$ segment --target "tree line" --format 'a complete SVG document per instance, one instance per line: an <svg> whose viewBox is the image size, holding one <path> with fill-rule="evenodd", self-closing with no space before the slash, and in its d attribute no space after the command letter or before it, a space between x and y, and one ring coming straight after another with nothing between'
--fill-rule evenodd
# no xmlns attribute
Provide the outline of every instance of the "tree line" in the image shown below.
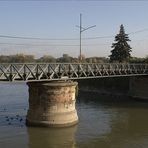
<svg viewBox="0 0 148 148"><path fill-rule="evenodd" d="M46 55L45 55L39 58L35 58L35 56L33 55L17 54L15 55L8 55L10 56L4 55L0 55L0 63L79 63L79 58L72 57L67 54L63 54L63 56L58 58L52 57L54 56ZM93 57L85 58L84 55L81 62L88 63L108 63L109 61L109 59L105 57Z"/></svg>
<svg viewBox="0 0 148 148"><path fill-rule="evenodd" d="M125 32L123 24L121 24L119 32L115 37L114 43L112 43L111 49L112 47L111 54L110 56L109 54L109 58L103 57L85 57L83 54L82 56L77 58L69 56L68 54L63 54L63 56L58 58L53 57L49 55L45 55L39 58L36 58L32 55L28 55L20 54L5 56L7 55L0 55L0 63L35 63L33 62L40 63L77 63L81 62L86 63L107 63L111 62L118 63L128 63L126 62L133 63L148 63L148 56L144 58L134 57L131 56L132 49L129 44L130 43L127 43L131 41L128 36Z"/></svg>
<svg viewBox="0 0 148 148"><path fill-rule="evenodd" d="M45 55L39 58L35 58L34 55L27 55L21 54L18 54L14 55L8 55L10 56L4 55L0 55L0 63L79 63L79 58L72 57L67 54L63 54L63 56L58 58L52 57L54 56L46 55ZM84 57L83 55L81 63L82 62L85 63L109 63L110 61L110 59L105 57ZM145 58L131 57L129 61L129 63L148 63L148 57Z"/></svg>

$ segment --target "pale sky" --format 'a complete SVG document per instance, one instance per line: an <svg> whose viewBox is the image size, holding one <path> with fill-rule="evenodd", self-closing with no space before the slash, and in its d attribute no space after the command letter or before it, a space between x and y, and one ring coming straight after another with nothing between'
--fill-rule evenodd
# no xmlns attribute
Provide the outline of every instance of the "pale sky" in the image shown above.
<svg viewBox="0 0 148 148"><path fill-rule="evenodd" d="M82 24L84 28L89 26L96 25L96 27L83 32L82 35L82 53L83 54L88 57L95 56L107 57L110 55L111 45L114 41L114 36L119 32L119 28L122 23L125 28L125 33L132 33L128 35L131 40L130 44L132 48L132 56L145 57L148 53L148 1L122 1L120 0L112 1L89 0L85 1L86 0L49 1L20 1L7 0L9 1L0 1L0 54L15 54L17 53L32 54L38 57L40 56L47 55L58 57L62 56L63 53L76 57L79 55L79 28L75 27L79 24L79 16L82 12ZM27 39L7 38L1 36L7 36L37 38L46 38L50 40ZM96 37L104 37L106 38L88 39L84 38L94 38Z"/></svg>

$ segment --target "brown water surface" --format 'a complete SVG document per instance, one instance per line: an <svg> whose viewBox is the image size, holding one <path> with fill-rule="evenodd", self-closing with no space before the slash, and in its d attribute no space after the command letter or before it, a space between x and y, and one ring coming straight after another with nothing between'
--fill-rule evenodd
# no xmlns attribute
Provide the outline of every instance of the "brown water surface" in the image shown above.
<svg viewBox="0 0 148 148"><path fill-rule="evenodd" d="M0 83L0 148L148 148L148 117L147 119L148 111L148 102L138 101L132 100L127 98L111 97L107 97L94 94L87 93L81 92L77 100L77 107L79 118L79 124L73 127L56 129L57 128L37 128L29 127L29 128L25 126L25 117L27 112L28 106L28 90L27 86L23 83Z"/></svg>

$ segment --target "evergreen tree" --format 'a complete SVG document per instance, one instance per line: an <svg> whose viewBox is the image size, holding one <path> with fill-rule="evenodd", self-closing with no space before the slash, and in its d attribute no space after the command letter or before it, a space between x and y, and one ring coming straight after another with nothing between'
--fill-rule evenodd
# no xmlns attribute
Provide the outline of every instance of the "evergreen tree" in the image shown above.
<svg viewBox="0 0 148 148"><path fill-rule="evenodd" d="M114 49L112 50L111 51L111 55L109 56L110 58L110 62L126 62L130 59L131 55L130 56L131 49L130 45L126 42L130 41L129 36L128 38L128 34L125 34L124 27L122 24L120 27L119 35L118 33L115 37L115 43L113 43L111 47Z"/></svg>

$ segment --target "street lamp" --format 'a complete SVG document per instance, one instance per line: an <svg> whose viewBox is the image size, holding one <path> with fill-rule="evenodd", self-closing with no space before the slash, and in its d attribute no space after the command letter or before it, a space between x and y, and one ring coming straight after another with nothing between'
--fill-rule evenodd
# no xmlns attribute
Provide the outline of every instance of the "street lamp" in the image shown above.
<svg viewBox="0 0 148 148"><path fill-rule="evenodd" d="M82 37L81 39L82 34L81 36L82 32L83 32L94 27L96 27L96 25L90 26L86 28L82 27L82 14L80 14L80 26L77 25L76 28L77 26L80 30L80 56L79 54L80 58L80 63L82 60Z"/></svg>

